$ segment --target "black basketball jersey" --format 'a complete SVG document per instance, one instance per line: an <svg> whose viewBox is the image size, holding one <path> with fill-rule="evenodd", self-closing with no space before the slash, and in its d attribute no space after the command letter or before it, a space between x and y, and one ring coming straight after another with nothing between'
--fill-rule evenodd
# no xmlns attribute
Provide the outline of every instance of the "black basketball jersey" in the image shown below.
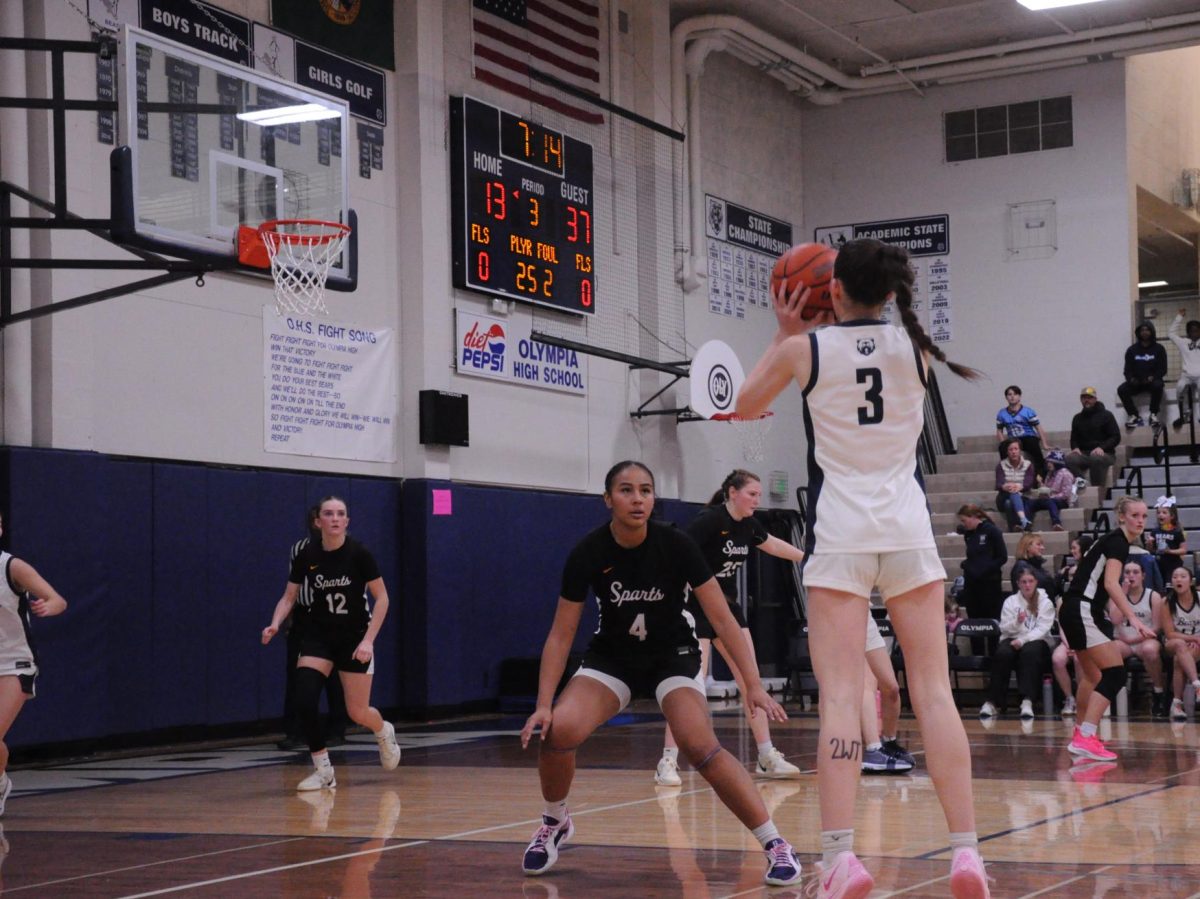
<svg viewBox="0 0 1200 899"><path fill-rule="evenodd" d="M752 516L735 521L730 514L726 505L722 504L706 509L688 525L687 531L700 547L706 561L711 568L727 599L735 602L737 598L737 572L747 560L752 547L759 546L770 537L763 524Z"/></svg>
<svg viewBox="0 0 1200 899"><path fill-rule="evenodd" d="M358 542L347 537L342 546L332 551L326 551L319 540L311 541L300 549L292 563L289 582L301 586L297 607L303 609L308 626L337 631L356 632L365 631L371 616L366 594L366 585L381 576L377 564L370 552ZM307 605L301 606L300 599L307 599Z"/></svg>
<svg viewBox="0 0 1200 899"><path fill-rule="evenodd" d="M1130 545L1123 530L1118 527L1092 544L1079 562L1070 583L1067 593L1090 601L1097 600L1106 603L1109 598L1103 586L1104 572L1108 560L1113 559L1120 561L1123 567L1129 556Z"/></svg>
<svg viewBox="0 0 1200 899"><path fill-rule="evenodd" d="M583 538L570 554L563 569L561 596L568 601L585 602L589 587L596 597L601 618L589 650L608 655L639 656L645 653L698 651L692 615L685 611L689 585L701 585L713 576L694 540L671 525L649 521L646 538L639 546L629 549L619 546L606 523Z"/></svg>

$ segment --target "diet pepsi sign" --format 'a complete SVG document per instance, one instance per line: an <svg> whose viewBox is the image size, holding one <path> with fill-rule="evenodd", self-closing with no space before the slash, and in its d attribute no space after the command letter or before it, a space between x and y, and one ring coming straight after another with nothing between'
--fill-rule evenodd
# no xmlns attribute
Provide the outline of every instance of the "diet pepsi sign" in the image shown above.
<svg viewBox="0 0 1200 899"><path fill-rule="evenodd" d="M460 342L460 352L458 364L459 371L464 373L493 374L498 377L506 377L505 357L508 341L503 324L498 321L473 317L466 333L462 335Z"/></svg>
<svg viewBox="0 0 1200 899"><path fill-rule="evenodd" d="M521 317L503 319L456 309L456 369L459 374L507 381L529 387L581 395L587 393L587 357L569 349L543 343L532 338L532 326L529 319Z"/></svg>

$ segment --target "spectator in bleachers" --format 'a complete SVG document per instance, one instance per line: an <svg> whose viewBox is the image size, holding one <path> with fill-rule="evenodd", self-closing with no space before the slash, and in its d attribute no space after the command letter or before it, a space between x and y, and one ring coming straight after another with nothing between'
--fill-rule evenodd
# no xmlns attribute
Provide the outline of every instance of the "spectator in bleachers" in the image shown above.
<svg viewBox="0 0 1200 899"><path fill-rule="evenodd" d="M1181 308L1168 329L1168 337L1176 346L1180 354L1182 371L1176 386L1176 398L1178 414L1172 423L1173 429L1178 430L1192 418L1192 407L1200 397L1200 321L1194 320L1188 321L1186 327L1186 338L1180 335L1187 308Z"/></svg>
<svg viewBox="0 0 1200 899"><path fill-rule="evenodd" d="M1163 585L1169 583L1174 569L1185 565L1184 559L1187 551L1186 534L1179 520L1175 497L1171 496L1162 496L1154 503L1158 526L1143 532L1143 542L1149 552L1153 555L1159 569Z"/></svg>
<svg viewBox="0 0 1200 899"><path fill-rule="evenodd" d="M1131 430L1147 424L1141 417L1134 402L1134 397L1142 393L1150 393L1149 423L1153 428L1159 425L1158 415L1164 391L1164 381L1167 371L1167 355L1164 347L1157 342L1156 331L1151 321L1145 320L1135 328L1135 342L1126 350L1123 373L1125 380L1118 388L1118 394L1126 413L1126 429Z"/></svg>
<svg viewBox="0 0 1200 899"><path fill-rule="evenodd" d="M962 563L963 585L957 599L959 606L965 609L969 617L999 619L1003 598L1001 570L1009 558L1003 534L979 505L967 504L960 507L957 514L960 523L957 529L965 538L966 557ZM978 654L984 651L983 639L972 639L973 651Z"/></svg>
<svg viewBox="0 0 1200 899"><path fill-rule="evenodd" d="M1076 712L1075 693L1067 666L1074 666L1074 652L1067 646L1066 642L1059 637L1052 653L1052 669L1054 678L1065 698L1062 710L1063 716L1073 716ZM1070 542L1070 550L1060 567L1056 582L1057 595L1061 595L1073 576L1079 561L1095 539L1089 534L1082 534Z"/></svg>
<svg viewBox="0 0 1200 899"><path fill-rule="evenodd" d="M1073 417L1070 438L1070 453L1066 456L1065 463L1069 470L1078 477L1086 475L1093 486L1104 486L1108 470L1115 462L1115 451L1121 440L1120 430L1113 416L1098 399L1096 388L1089 386L1081 390L1080 398L1082 410Z"/></svg>
<svg viewBox="0 0 1200 899"><path fill-rule="evenodd" d="M1167 712L1164 692L1165 684L1162 656L1162 645L1157 638L1145 637L1110 603L1109 613L1114 622L1118 649L1125 660L1135 656L1141 659L1152 684L1153 693L1152 712L1155 717L1165 717ZM1164 601L1162 596L1145 585L1144 570L1136 561L1129 560L1123 570L1123 585L1128 603L1142 622L1152 629L1160 619L1161 614L1159 610Z"/></svg>
<svg viewBox="0 0 1200 899"><path fill-rule="evenodd" d="M1170 587L1166 594L1157 623L1164 636L1165 652L1174 659L1173 689L1174 697L1170 711L1171 720L1185 720L1187 716L1182 701L1184 683L1189 681L1195 690L1200 694L1200 678L1197 674L1196 660L1200 657L1200 595L1197 591L1190 570L1181 566L1173 571Z"/></svg>
<svg viewBox="0 0 1200 899"><path fill-rule="evenodd" d="M1033 524L1026 511L1026 494L1036 486L1036 476L1031 462L1023 457L1020 443L1017 439L1011 438L1002 444L1005 456L996 464L995 475L995 484L997 491L996 504L998 510L1006 514L1010 530L1025 531L1032 530ZM1057 518L1057 509L1053 514Z"/></svg>
<svg viewBox="0 0 1200 899"><path fill-rule="evenodd" d="M1005 600L1000 620L1001 640L992 657L988 699L980 709L980 717L993 717L1005 708L1010 676L1015 666L1021 699L1020 718L1030 719L1034 718L1033 701L1040 690L1043 678L1050 668L1050 632L1055 620L1054 606L1044 590L1040 588L1032 570L1027 569L1018 577L1019 590Z"/></svg>
<svg viewBox="0 0 1200 899"><path fill-rule="evenodd" d="M1076 492L1075 477L1067 468L1064 454L1058 449L1052 449L1046 456L1047 473L1043 480L1043 486L1049 499L1053 500L1058 510L1069 508L1076 501ZM1061 519L1053 530L1062 530Z"/></svg>
<svg viewBox="0 0 1200 899"><path fill-rule="evenodd" d="M1004 440L1015 439L1019 441L1022 449L1033 465L1037 476L1044 478L1046 471L1043 449L1048 449L1048 443L1036 411L1022 404L1022 391L1018 385L1011 385L1004 390L1007 405L998 411L996 419L996 429L1001 457L1004 453Z"/></svg>
<svg viewBox="0 0 1200 899"><path fill-rule="evenodd" d="M1022 534L1014 555L1015 561L1010 573L1013 594L1019 591L1019 576L1026 571L1032 572L1036 578L1038 587L1044 590L1049 598L1053 599L1057 594L1055 579L1052 573L1045 569L1045 542L1041 535L1035 532Z"/></svg>

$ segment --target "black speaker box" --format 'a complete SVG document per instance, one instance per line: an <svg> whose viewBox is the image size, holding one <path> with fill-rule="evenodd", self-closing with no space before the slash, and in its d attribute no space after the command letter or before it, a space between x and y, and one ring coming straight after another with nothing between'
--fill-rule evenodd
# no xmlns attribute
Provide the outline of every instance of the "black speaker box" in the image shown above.
<svg viewBox="0 0 1200 899"><path fill-rule="evenodd" d="M468 395L436 390L422 390L419 394L419 442L424 445L435 444L469 447Z"/></svg>

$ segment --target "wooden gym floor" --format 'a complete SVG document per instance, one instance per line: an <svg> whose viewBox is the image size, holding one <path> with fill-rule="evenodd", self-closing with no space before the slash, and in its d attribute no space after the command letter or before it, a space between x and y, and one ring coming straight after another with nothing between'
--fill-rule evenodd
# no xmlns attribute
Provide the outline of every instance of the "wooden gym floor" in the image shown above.
<svg viewBox="0 0 1200 899"><path fill-rule="evenodd" d="M399 728L405 756L397 772L383 772L369 735L333 751L339 787L331 792L298 795L293 787L309 770L307 754L283 753L264 743L173 752L12 771L16 787L3 818L2 894L26 897L115 897L173 895L215 897L589 897L800 897L813 882L819 839L814 776L815 716L803 713L774 729L776 745L807 772L800 780L757 782L781 832L799 849L807 871L795 888L764 888L762 854L697 774L685 770L681 789L655 788L651 775L661 747L661 719L645 704L602 729L582 748L571 803L577 832L552 871L539 879L522 877L519 858L541 811L533 749L523 754L516 737L521 719L490 717ZM1075 765L1064 747L1071 726L1058 719L1002 720L987 729L970 717L979 831L995 897L1200 897L1200 740L1195 722L1107 721L1103 733L1120 756L1119 765ZM878 883L873 896L948 896L946 831L924 765L915 722L904 719L901 737L919 757L915 775L863 777L857 816L857 850ZM754 746L737 711L717 711L718 732L726 748L751 760Z"/></svg>

